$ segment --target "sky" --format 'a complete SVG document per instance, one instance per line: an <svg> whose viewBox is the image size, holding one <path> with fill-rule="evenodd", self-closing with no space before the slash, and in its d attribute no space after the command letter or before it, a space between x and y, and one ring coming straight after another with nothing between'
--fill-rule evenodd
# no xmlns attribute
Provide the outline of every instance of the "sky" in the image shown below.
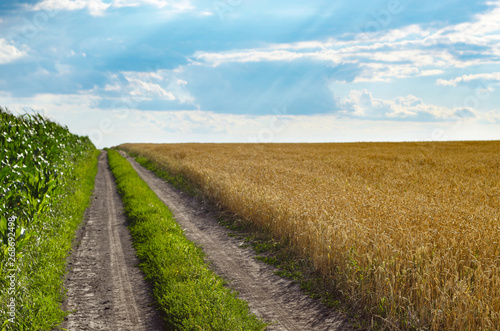
<svg viewBox="0 0 500 331"><path fill-rule="evenodd" d="M0 104L16 114L38 112L80 134L89 136L98 148L109 147L128 142L176 143L181 142L315 142L500 140L500 0L353 0L349 1L315 0L306 1L216 0L0 0Z"/></svg>

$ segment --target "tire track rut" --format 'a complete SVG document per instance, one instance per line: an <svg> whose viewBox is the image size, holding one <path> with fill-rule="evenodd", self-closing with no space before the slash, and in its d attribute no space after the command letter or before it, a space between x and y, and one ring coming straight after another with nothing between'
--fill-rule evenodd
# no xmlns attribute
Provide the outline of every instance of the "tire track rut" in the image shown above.
<svg viewBox="0 0 500 331"><path fill-rule="evenodd" d="M95 181L94 195L91 204L86 213L86 218L82 227L77 232L77 242L68 263L71 269L66 277L65 284L68 291L63 308L76 311L69 315L61 327L68 330L104 330L137 331L146 330L151 331L163 329L163 323L159 315L152 306L153 302L148 284L144 280L142 272L137 267L138 263L128 230L126 218L123 212L123 205L121 201L108 165L107 153L103 151L99 156L98 171Z"/></svg>
<svg viewBox="0 0 500 331"><path fill-rule="evenodd" d="M346 317L330 309L325 308L319 301L310 298L303 294L297 285L274 274L275 268L255 259L255 254L251 249L239 247L240 242L228 236L229 231L218 224L214 217L214 211L208 210L197 200L174 188L151 172L140 165L132 158L125 153L121 152L128 160L140 176L166 205L170 208L176 220L184 229L187 237L202 247L214 271L228 281L230 286L239 292L239 297L248 302L251 311L268 322L276 322L266 330L286 330L295 331L318 330L351 330Z"/></svg>

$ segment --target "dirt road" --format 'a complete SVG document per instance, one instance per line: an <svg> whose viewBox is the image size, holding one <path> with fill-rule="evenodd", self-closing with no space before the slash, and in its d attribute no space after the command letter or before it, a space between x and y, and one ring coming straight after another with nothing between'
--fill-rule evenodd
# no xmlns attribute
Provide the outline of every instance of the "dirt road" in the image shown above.
<svg viewBox="0 0 500 331"><path fill-rule="evenodd" d="M137 266L138 262L132 245L122 204L109 169L106 152L102 152L99 157L98 172L95 182L94 194L91 205L87 212L85 223L79 230L77 234L78 243L69 261L71 269L67 276L65 283L68 290L65 309L76 309L60 327L72 331L93 330L118 330L122 331L135 330L163 330L162 320L151 306L153 303L147 283L143 280L143 275Z"/></svg>
<svg viewBox="0 0 500 331"><path fill-rule="evenodd" d="M252 312L267 321L277 322L267 330L291 330L295 331L318 330L348 330L349 326L344 317L337 313L324 307L317 301L311 299L302 293L297 285L274 274L276 269L255 259L255 254L251 249L239 247L240 242L228 236L228 230L218 224L214 217L214 212L206 209L197 200L174 188L151 172L141 166L131 158L127 156L129 161L141 177L167 206L173 213L176 220L185 230L186 236L191 240L202 246L207 257L216 273L228 280L231 287L239 292L241 298L247 301Z"/></svg>

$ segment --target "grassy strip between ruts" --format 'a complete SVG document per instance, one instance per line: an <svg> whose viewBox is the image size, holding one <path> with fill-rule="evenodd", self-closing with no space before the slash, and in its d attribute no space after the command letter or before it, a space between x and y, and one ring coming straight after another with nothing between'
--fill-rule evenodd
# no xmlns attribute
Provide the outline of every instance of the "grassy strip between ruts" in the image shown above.
<svg viewBox="0 0 500 331"><path fill-rule="evenodd" d="M235 292L227 288L223 279L212 272L205 263L202 250L186 238L180 226L176 223L167 207L138 175L126 159L114 150L109 150L108 157L111 169L116 179L118 190L122 198L127 216L131 222L129 227L141 266L147 279L154 284L153 295L169 327L178 330L263 330L267 325L250 313L247 303L237 298Z"/></svg>

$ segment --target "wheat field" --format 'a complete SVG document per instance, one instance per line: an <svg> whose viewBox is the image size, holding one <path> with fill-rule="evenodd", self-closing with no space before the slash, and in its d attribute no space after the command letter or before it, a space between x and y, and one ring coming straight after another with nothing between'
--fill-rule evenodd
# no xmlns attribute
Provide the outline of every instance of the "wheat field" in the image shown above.
<svg viewBox="0 0 500 331"><path fill-rule="evenodd" d="M331 279L349 300L368 309L374 315L401 329L500 330L500 142L366 143L330 144L124 144L119 147L131 153L136 153L156 162L174 174L182 174L200 188L206 196L223 207L289 241L314 261L315 266L327 279Z"/></svg>

